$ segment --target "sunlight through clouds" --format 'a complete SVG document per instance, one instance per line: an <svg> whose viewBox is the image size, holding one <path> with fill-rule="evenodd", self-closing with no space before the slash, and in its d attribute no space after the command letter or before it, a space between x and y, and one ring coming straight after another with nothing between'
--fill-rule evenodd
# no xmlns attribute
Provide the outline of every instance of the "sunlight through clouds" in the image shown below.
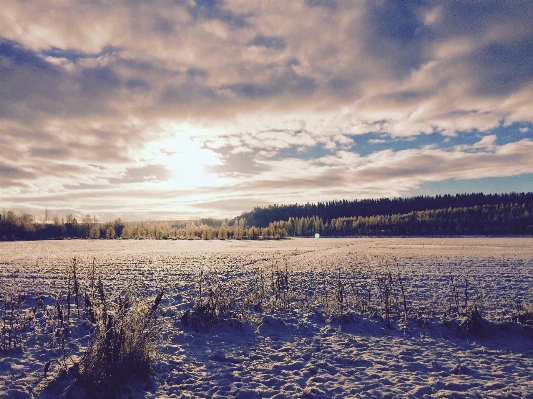
<svg viewBox="0 0 533 399"><path fill-rule="evenodd" d="M221 156L209 148L203 148L199 140L194 138L202 133L200 130L190 127L169 129L180 132L174 134L172 138L159 142L152 142L147 147L147 163L161 165L166 169L172 172L172 176L169 180L169 184L185 186L186 187L207 186L216 185L214 177L209 175L205 169L208 166L213 166L222 165Z"/></svg>
<svg viewBox="0 0 533 399"><path fill-rule="evenodd" d="M264 204L403 196L423 193L425 184L431 184L431 193L449 191L449 182L460 179L475 181L493 192L501 176L509 177L504 190L533 191L533 114L533 35L531 29L532 2L485 2L347 1L245 2L235 0L219 1L76 3L52 0L48 2L4 2L0 16L0 197L3 208L40 214L46 206L62 215L72 212L83 216L90 208L110 217L194 217L209 216L232 217ZM119 198L127 199L119 210L113 207Z"/></svg>

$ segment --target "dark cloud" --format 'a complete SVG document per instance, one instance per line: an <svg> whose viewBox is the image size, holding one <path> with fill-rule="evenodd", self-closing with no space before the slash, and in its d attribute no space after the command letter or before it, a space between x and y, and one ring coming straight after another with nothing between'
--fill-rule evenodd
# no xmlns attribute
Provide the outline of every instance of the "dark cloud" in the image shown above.
<svg viewBox="0 0 533 399"><path fill-rule="evenodd" d="M531 18L533 18L533 2L505 2L493 0L488 1L456 2L450 2L442 3L436 23L429 28L436 38L435 42L455 41L460 42L466 40L470 41L475 47L469 52L446 63L446 67L454 72L453 80L461 81L478 95L500 97L508 95L521 89L533 78L533 31L531 27Z"/></svg>
<svg viewBox="0 0 533 399"><path fill-rule="evenodd" d="M173 19L163 17L164 16L159 16L159 15L155 17L153 25L153 29L157 32L159 32L167 36L171 35L176 33L176 23Z"/></svg>
<svg viewBox="0 0 533 399"><path fill-rule="evenodd" d="M262 98L269 97L276 94L279 94L279 88L274 88L269 85L262 86L252 83L239 83L230 85L226 86L223 86L222 89L228 89L230 90L239 96L251 98Z"/></svg>
<svg viewBox="0 0 533 399"><path fill-rule="evenodd" d="M79 84L82 91L86 96L100 98L121 86L121 82L120 78L111 67L97 67L95 68L84 68L81 72L77 82Z"/></svg>
<svg viewBox="0 0 533 399"><path fill-rule="evenodd" d="M372 32L375 36L377 41L388 41L397 43L403 46L409 45L417 39L417 31L422 28L422 24L416 13L416 9L424 2L418 1L392 0L386 0L381 2L376 2L372 1L368 3L367 15L367 19L368 26L372 28Z"/></svg>
<svg viewBox="0 0 533 399"><path fill-rule="evenodd" d="M186 73L187 75L187 76L195 78L198 77L203 78L207 77L208 73L205 69L195 68L189 68Z"/></svg>
<svg viewBox="0 0 533 399"><path fill-rule="evenodd" d="M363 35L365 53L382 64L385 68L375 72L399 78L404 78L413 70L418 68L426 61L424 49L424 43L430 37L419 17L420 9L424 2L418 1L386 0L382 2L368 1L364 21L365 29Z"/></svg>
<svg viewBox="0 0 533 399"><path fill-rule="evenodd" d="M475 77L475 87L477 92L484 95L494 95L498 96L507 95L522 88L529 83L533 81L533 33L532 36L517 41L506 43L492 43L477 50L466 58L466 63L471 71L471 76Z"/></svg>
<svg viewBox="0 0 533 399"><path fill-rule="evenodd" d="M439 23L431 28L440 39L456 38L462 36L479 38L490 29L501 27L506 29L499 31L499 37L506 37L518 35L531 35L531 19L533 15L533 3L526 1L509 1L488 0L484 1L474 1L444 2L439 5L441 14Z"/></svg>
<svg viewBox="0 0 533 399"><path fill-rule="evenodd" d="M259 35L249 42L248 45L269 48L269 49L282 50L286 48L286 41L283 39L278 37L266 36Z"/></svg>
<svg viewBox="0 0 533 399"><path fill-rule="evenodd" d="M326 88L329 88L333 95L345 98L356 98L359 91L354 87L354 83L351 79L340 77L335 77L325 84Z"/></svg>
<svg viewBox="0 0 533 399"><path fill-rule="evenodd" d="M2 83L2 95L0 99L0 115L6 118L28 122L42 118L52 117L86 116L97 114L104 115L116 112L116 108L110 106L109 102L117 94L115 90L122 86L121 80L117 73L110 67L83 67L70 72L43 59L40 53L25 48L21 45L10 41L3 41L1 45L0 60L0 79Z"/></svg>
<svg viewBox="0 0 533 399"><path fill-rule="evenodd" d="M246 15L235 13L225 8L223 2L218 0L195 0L195 6L190 8L189 12L192 17L198 20L207 19L214 19L222 21L235 28L243 28L248 25Z"/></svg>
<svg viewBox="0 0 533 399"><path fill-rule="evenodd" d="M125 85L126 88L131 91L146 91L150 87L147 81L141 78L133 78L135 79L130 79L126 80Z"/></svg>
<svg viewBox="0 0 533 399"><path fill-rule="evenodd" d="M41 109L49 106L44 102L48 98L53 97L57 90L57 86L61 84L61 79L63 74L61 69L45 61L35 53L14 42L3 40L0 43L0 79L1 83L0 114L3 118L12 118L16 119L26 116L33 119ZM39 102L43 104L36 108L27 109L27 105L33 102Z"/></svg>
<svg viewBox="0 0 533 399"><path fill-rule="evenodd" d="M205 8L215 7L223 4L223 1L219 0L196 0L194 1L197 7L207 7Z"/></svg>
<svg viewBox="0 0 533 399"><path fill-rule="evenodd" d="M306 5L310 7L323 7L331 9L336 9L338 5L337 1L335 0L305 0Z"/></svg>
<svg viewBox="0 0 533 399"><path fill-rule="evenodd" d="M41 158L49 158L55 160L61 159L66 157L70 153L66 149L62 148L32 148L29 152L31 156Z"/></svg>
<svg viewBox="0 0 533 399"><path fill-rule="evenodd" d="M195 107L202 106L208 106L217 100L217 94L213 89L200 83L188 82L180 84L171 84L166 87L161 94L160 100L163 105L181 105L184 109L174 109L175 114L180 115L178 114L186 113Z"/></svg>
<svg viewBox="0 0 533 399"><path fill-rule="evenodd" d="M16 178L16 179L29 177L33 175L29 173L28 172L18 168L8 166L0 165L0 175L11 179Z"/></svg>
<svg viewBox="0 0 533 399"><path fill-rule="evenodd" d="M464 115L475 114L479 112L479 110L474 109L472 110L455 110L450 112L450 115Z"/></svg>
<svg viewBox="0 0 533 399"><path fill-rule="evenodd" d="M286 93L296 97L304 95L308 96L313 94L317 88L317 83L312 77L300 76L295 73L287 70L285 73L275 76L269 80L268 84L244 83L239 83L221 87L222 90L229 89L240 97L253 99L270 98Z"/></svg>

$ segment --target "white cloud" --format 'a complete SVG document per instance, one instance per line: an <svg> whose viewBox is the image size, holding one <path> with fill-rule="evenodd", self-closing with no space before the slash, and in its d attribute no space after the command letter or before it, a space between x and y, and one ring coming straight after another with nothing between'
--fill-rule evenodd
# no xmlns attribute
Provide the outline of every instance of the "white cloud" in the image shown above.
<svg viewBox="0 0 533 399"><path fill-rule="evenodd" d="M497 139L497 135L488 135L490 136L485 136L478 142L476 143L471 147L476 148L482 148L486 150L490 150L496 148L494 144Z"/></svg>

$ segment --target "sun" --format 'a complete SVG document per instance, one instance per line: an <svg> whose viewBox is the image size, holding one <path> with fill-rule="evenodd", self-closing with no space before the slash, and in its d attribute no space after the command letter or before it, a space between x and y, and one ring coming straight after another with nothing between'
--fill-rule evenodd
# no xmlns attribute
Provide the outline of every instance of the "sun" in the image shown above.
<svg viewBox="0 0 533 399"><path fill-rule="evenodd" d="M196 186L206 184L208 180L212 181L212 177L205 170L206 166L222 165L222 161L219 154L210 149L204 148L199 141L186 134L179 134L171 139L155 144L151 152L151 162L162 165L168 170L174 172L174 179L179 185Z"/></svg>

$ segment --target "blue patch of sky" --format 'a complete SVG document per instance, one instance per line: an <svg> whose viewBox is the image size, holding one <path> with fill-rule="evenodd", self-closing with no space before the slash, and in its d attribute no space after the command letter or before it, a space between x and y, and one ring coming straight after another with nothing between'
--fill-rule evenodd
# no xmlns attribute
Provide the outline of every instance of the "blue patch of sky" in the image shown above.
<svg viewBox="0 0 533 399"><path fill-rule="evenodd" d="M23 47L16 42L0 38L0 60L3 58L11 59L16 65L22 65L39 69L54 75L58 72L54 66L45 61L34 52Z"/></svg>
<svg viewBox="0 0 533 399"><path fill-rule="evenodd" d="M449 148L458 145L472 145L479 141L482 137L482 135L472 134L472 132L459 134L455 137L443 136L440 132L435 132L428 134L420 134L415 136L391 138L388 134L381 132L371 132L363 134L350 136L356 144L350 149L362 156L366 156L372 153L390 149L396 152L411 149L416 149L430 145L435 145L439 148Z"/></svg>
<svg viewBox="0 0 533 399"><path fill-rule="evenodd" d="M522 174L522 175L507 177L492 177L476 179L469 179L463 180L451 179L435 182L429 182L421 184L418 188L410 190L405 196L417 196L421 195L430 196L434 196L440 194L450 194L473 193L482 192L486 194L493 193L526 192L533 192L533 174Z"/></svg>
<svg viewBox="0 0 533 399"><path fill-rule="evenodd" d="M497 128L482 132L476 130L456 132L456 136L445 136L438 132L434 132L429 134L421 134L416 136L393 138L387 134L382 132L371 132L359 135L349 136L354 140L355 144L350 150L356 152L361 156L365 156L375 152L391 149L395 152L410 149L416 149L430 145L436 145L437 148L446 149L452 148L456 146L466 145L471 146L478 142L484 137L490 135L497 135L495 145L503 145L519 141L525 138L533 140L533 123L527 122L517 122L507 126L501 125Z"/></svg>
<svg viewBox="0 0 533 399"><path fill-rule="evenodd" d="M533 123L529 122L515 122L508 126L500 126L497 128L492 130L489 134L496 134L497 136L496 145L502 145L514 142L519 141L525 138L533 140Z"/></svg>
<svg viewBox="0 0 533 399"><path fill-rule="evenodd" d="M357 153L363 157L373 153L390 149L395 152L411 149L418 149L429 145L433 145L442 149L451 149L457 146L471 146L477 143L485 136L494 135L498 136L495 142L496 145L503 145L519 141L525 138L533 141L533 123L527 122L517 122L507 126L500 126L494 129L482 132L476 130L456 132L456 136L445 136L438 132L434 132L429 134L421 134L416 136L392 138L387 133L381 132L371 132L363 134L349 136L355 143L348 151ZM329 150L324 148L323 144L318 144L311 147L305 147L293 146L279 150L278 155L279 158L293 158L306 160L319 158L333 153L337 150ZM483 151L483 149L476 149L470 151ZM299 148L304 151L298 151Z"/></svg>

